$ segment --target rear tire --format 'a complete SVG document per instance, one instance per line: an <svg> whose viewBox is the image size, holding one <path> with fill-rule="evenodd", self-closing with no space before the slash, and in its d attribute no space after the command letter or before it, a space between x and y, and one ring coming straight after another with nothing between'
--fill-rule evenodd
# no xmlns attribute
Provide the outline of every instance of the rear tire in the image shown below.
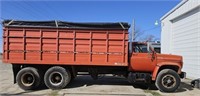
<svg viewBox="0 0 200 96"><path fill-rule="evenodd" d="M38 70L35 68L31 67L28 67L21 69L18 73L16 77L16 81L19 87L24 90L33 90L39 87L39 86L41 82L41 76L39 74Z"/></svg>
<svg viewBox="0 0 200 96"><path fill-rule="evenodd" d="M70 82L71 78L71 75L68 69L67 71L65 68L59 66L55 66L50 68L46 71L46 72L44 76L44 81L46 86L51 89L54 90L61 89L65 87L66 87L66 85Z"/></svg>
<svg viewBox="0 0 200 96"><path fill-rule="evenodd" d="M168 69L164 69L160 71L157 77L156 82L156 86L160 91L165 92L172 92L176 91L180 84L180 78L178 74L174 70Z"/></svg>

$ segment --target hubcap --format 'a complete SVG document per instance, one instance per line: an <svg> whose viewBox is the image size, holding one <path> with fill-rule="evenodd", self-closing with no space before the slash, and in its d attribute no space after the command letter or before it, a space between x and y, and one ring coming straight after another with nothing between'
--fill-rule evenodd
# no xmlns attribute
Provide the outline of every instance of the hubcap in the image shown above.
<svg viewBox="0 0 200 96"><path fill-rule="evenodd" d="M63 79L63 77L61 73L57 72L52 72L50 75L49 80L52 85L58 85L62 83Z"/></svg>
<svg viewBox="0 0 200 96"><path fill-rule="evenodd" d="M170 75L165 75L162 79L162 85L166 88L173 88L175 86L176 82L176 80L174 76Z"/></svg>
<svg viewBox="0 0 200 96"><path fill-rule="evenodd" d="M32 73L26 73L22 75L21 80L22 84L26 86L30 86L33 85L34 81L35 83L35 79Z"/></svg>

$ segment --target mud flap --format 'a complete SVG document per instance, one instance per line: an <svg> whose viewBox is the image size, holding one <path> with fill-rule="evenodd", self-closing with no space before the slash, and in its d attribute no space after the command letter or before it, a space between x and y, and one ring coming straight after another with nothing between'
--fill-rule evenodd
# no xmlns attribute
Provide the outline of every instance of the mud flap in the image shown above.
<svg viewBox="0 0 200 96"><path fill-rule="evenodd" d="M16 76L18 72L19 72L21 68L20 69L20 65L12 64L13 75L14 81L14 85L16 82Z"/></svg>

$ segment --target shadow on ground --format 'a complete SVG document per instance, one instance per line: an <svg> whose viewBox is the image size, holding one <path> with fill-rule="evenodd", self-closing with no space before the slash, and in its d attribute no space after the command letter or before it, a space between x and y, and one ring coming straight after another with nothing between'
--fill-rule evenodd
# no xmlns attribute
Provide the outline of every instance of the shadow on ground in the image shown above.
<svg viewBox="0 0 200 96"><path fill-rule="evenodd" d="M71 82L70 83L66 88L75 88L83 86L101 85L118 85L129 86L133 86L135 88L147 90L147 89L150 90L154 91L158 90L156 86L155 85L155 84L138 83L130 84L127 80L127 79L120 77L106 76L103 78L97 80L93 80L90 76L80 76L76 78ZM181 82L180 86L176 92L175 93L188 91L188 90L190 91L194 89L190 84L183 82Z"/></svg>
<svg viewBox="0 0 200 96"><path fill-rule="evenodd" d="M71 82L70 83L67 87L68 88L72 88L84 86L99 85L124 85L131 86L129 82L124 78L120 77L106 76L104 76L104 77L97 80L93 80L90 76L79 76L76 78Z"/></svg>
<svg viewBox="0 0 200 96"><path fill-rule="evenodd" d="M74 79L74 80L69 83L69 85L64 89L76 88L85 86L100 85L118 85L129 86L133 86L135 88L146 90L150 90L154 91L158 90L155 85L156 84L152 84L138 83L130 84L127 80L127 79L120 77L106 76L102 78L97 80L93 80L90 76L78 76L78 77ZM15 95L20 95L29 93L30 95L30 93L40 91L49 89L47 87L43 85L44 86L42 86L37 90L30 91L26 91L18 93L12 94L1 94L2 96ZM182 92L189 90L189 91L193 90L193 87L190 85L186 83L182 82L181 83L181 84L179 88L175 93Z"/></svg>
<svg viewBox="0 0 200 96"><path fill-rule="evenodd" d="M194 89L191 85L184 82L181 82L180 86L176 92L178 93L179 92L184 92L189 90L190 91Z"/></svg>

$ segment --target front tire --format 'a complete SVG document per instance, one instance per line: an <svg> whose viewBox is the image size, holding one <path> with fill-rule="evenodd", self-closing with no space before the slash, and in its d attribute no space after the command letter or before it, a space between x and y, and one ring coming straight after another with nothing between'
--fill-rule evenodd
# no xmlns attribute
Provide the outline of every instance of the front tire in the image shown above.
<svg viewBox="0 0 200 96"><path fill-rule="evenodd" d="M41 77L37 69L32 67L28 67L21 69L18 73L16 77L16 79L18 86L24 90L33 90L39 87L39 86L41 82Z"/></svg>
<svg viewBox="0 0 200 96"><path fill-rule="evenodd" d="M156 82L156 86L160 91L165 92L172 92L176 91L180 84L180 78L178 74L173 70L169 69L164 69L160 71L157 77Z"/></svg>
<svg viewBox="0 0 200 96"><path fill-rule="evenodd" d="M53 90L61 89L65 87L70 81L71 79L71 75L69 71L62 67L58 66L53 66L55 67L52 67L46 71L45 76L44 74L44 79L45 85L49 88Z"/></svg>

